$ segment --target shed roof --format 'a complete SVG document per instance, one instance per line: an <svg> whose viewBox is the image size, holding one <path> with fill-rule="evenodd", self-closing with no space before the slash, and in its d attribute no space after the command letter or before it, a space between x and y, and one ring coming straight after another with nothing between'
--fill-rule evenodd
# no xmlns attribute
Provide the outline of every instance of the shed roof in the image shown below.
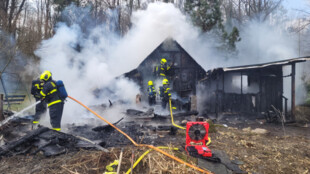
<svg viewBox="0 0 310 174"><path fill-rule="evenodd" d="M308 61L310 60L310 56L305 56L307 57L302 57L289 59L277 61L270 62L259 64L246 65L242 66L228 67L221 68L223 67L221 67L209 70L207 73L206 77L205 77L199 81L204 81L208 79L211 76L213 76L217 74L218 73L227 72L240 71L245 70L249 70L265 68L275 66L282 66L289 65L294 63L298 63Z"/></svg>
<svg viewBox="0 0 310 174"><path fill-rule="evenodd" d="M308 57L302 57L289 59L277 61L265 63L260 64L256 64L240 66L231 67L221 68L224 72L231 71L245 70L250 69L256 69L268 67L273 66L282 66L289 65L294 63L298 63L308 61L310 60L310 56L306 56Z"/></svg>

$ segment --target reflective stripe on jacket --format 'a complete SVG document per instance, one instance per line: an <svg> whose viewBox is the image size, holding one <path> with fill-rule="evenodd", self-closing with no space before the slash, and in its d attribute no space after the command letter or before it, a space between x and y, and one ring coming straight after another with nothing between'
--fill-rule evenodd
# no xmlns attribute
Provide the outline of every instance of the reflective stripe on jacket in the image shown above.
<svg viewBox="0 0 310 174"><path fill-rule="evenodd" d="M41 94L42 98L45 98L46 102L48 107L54 104L62 102L62 101L59 97L58 91L57 89L56 82L52 80L45 82L45 85L44 83L43 88L41 92L40 91L40 96Z"/></svg>
<svg viewBox="0 0 310 174"><path fill-rule="evenodd" d="M148 95L151 96L156 96L156 91L154 87L154 85L149 85L148 88Z"/></svg>
<svg viewBox="0 0 310 174"><path fill-rule="evenodd" d="M36 98L40 98L41 96L40 97L40 92L43 88L43 82L42 84L40 80L33 80L32 83L31 90L31 94Z"/></svg>
<svg viewBox="0 0 310 174"><path fill-rule="evenodd" d="M156 74L160 76L164 76L165 77L166 76L168 71L171 67L166 64L160 64L162 65L156 66L155 70Z"/></svg>
<svg viewBox="0 0 310 174"><path fill-rule="evenodd" d="M170 98L168 97L171 97L170 88L165 87L161 86L163 87L160 87L159 93L161 98L166 100ZM164 94L161 93L162 91L163 93Z"/></svg>

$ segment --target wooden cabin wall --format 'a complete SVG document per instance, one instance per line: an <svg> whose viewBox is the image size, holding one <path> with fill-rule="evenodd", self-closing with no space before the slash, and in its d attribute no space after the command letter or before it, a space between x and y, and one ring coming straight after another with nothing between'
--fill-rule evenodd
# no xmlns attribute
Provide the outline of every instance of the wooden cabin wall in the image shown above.
<svg viewBox="0 0 310 174"><path fill-rule="evenodd" d="M272 105L281 111L283 111L283 102L282 98L283 92L283 77L282 66L275 66L277 67L272 67L265 70L261 69L261 100L260 102L261 106L260 110L263 112L268 110L271 109L271 105Z"/></svg>
<svg viewBox="0 0 310 174"><path fill-rule="evenodd" d="M274 67L258 69L237 71L217 73L217 75L210 76L205 80L202 83L204 87L203 90L204 104L204 109L206 113L221 113L225 112L230 113L236 113L257 114L262 112L266 112L270 108L271 104L282 111L282 97L283 89L282 66L274 66Z"/></svg>

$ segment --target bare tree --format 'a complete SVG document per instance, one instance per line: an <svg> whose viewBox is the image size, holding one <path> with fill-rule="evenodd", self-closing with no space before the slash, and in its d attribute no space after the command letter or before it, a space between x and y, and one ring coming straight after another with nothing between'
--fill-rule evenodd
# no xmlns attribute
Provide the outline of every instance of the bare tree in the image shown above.
<svg viewBox="0 0 310 174"><path fill-rule="evenodd" d="M223 8L225 12L226 19L228 20L235 19L240 23L247 20L253 20L253 19L261 22L265 21L268 17L273 12L279 7L282 2L282 0L224 0L223 4Z"/></svg>
<svg viewBox="0 0 310 174"><path fill-rule="evenodd" d="M9 33L12 33L14 37L16 34L17 24L17 20L18 22L21 13L24 7L25 3L26 0L1 0L0 3L0 25L3 29Z"/></svg>

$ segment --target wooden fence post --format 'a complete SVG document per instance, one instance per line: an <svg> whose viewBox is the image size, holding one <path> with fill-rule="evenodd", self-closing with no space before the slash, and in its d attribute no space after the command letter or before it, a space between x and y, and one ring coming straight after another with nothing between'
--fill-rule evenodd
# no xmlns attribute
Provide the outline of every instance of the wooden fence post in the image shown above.
<svg viewBox="0 0 310 174"><path fill-rule="evenodd" d="M3 108L3 94L0 94L0 121L4 120L5 118L4 119Z"/></svg>

